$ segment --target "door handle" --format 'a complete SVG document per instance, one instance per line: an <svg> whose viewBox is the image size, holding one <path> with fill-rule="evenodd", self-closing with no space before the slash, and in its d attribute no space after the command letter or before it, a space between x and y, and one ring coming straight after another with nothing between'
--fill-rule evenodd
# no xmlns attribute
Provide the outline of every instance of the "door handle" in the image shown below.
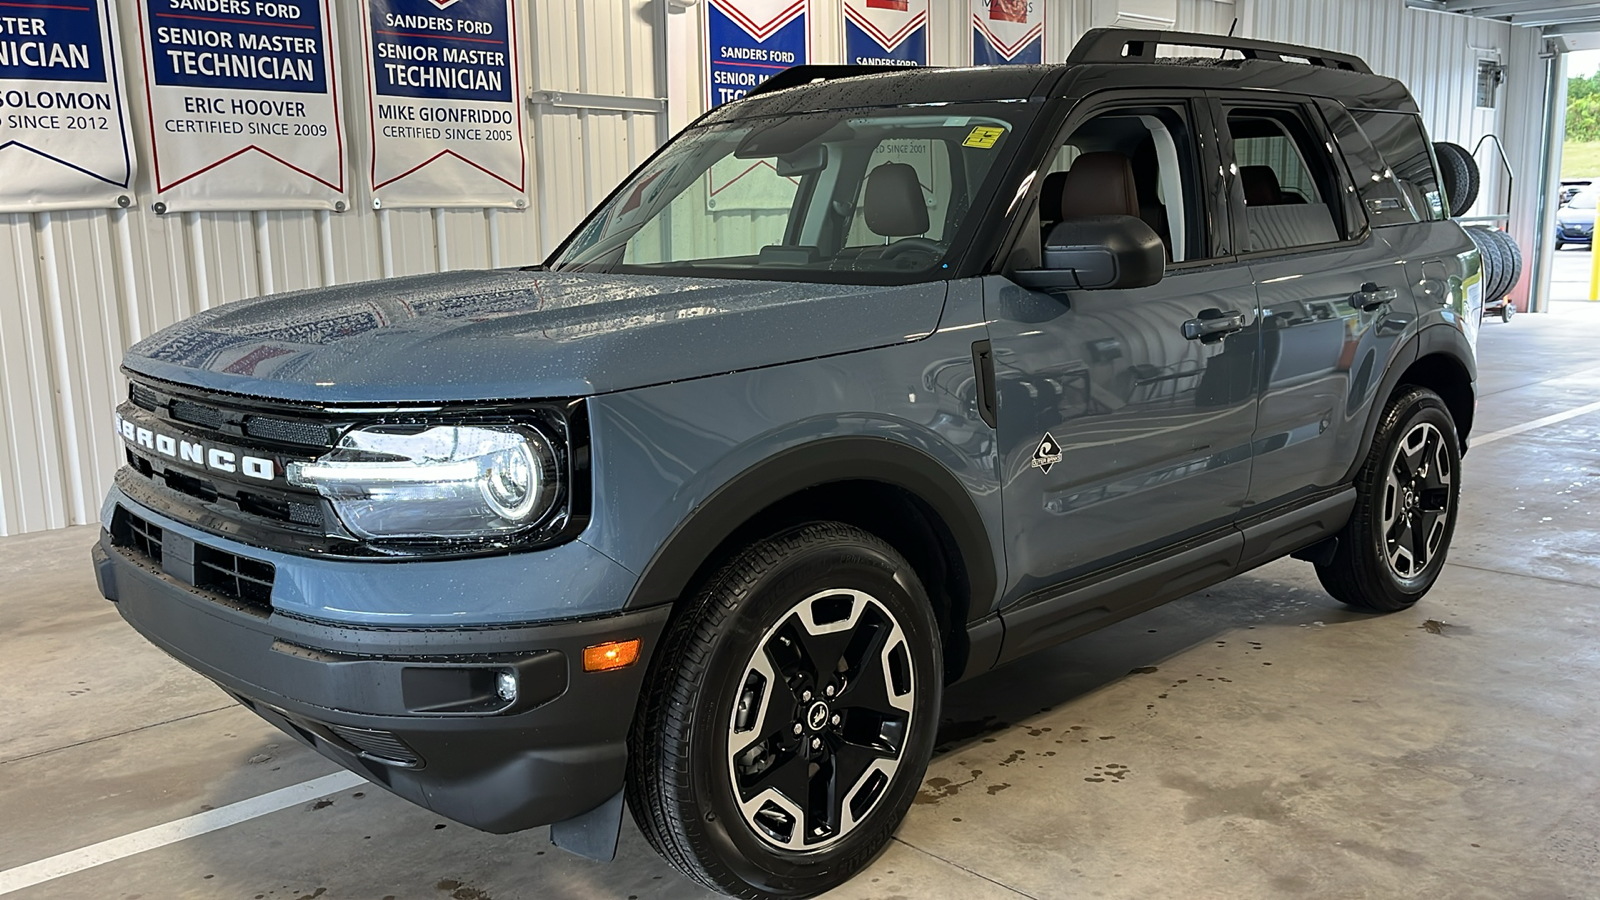
<svg viewBox="0 0 1600 900"><path fill-rule="evenodd" d="M1246 326L1246 318L1244 313L1231 310L1226 312L1213 308L1201 311L1196 318L1184 322L1182 326L1183 336L1189 340L1197 340L1207 344L1214 343L1223 339L1226 335L1242 331Z"/></svg>
<svg viewBox="0 0 1600 900"><path fill-rule="evenodd" d="M1361 290L1351 296L1350 301L1351 306L1364 312L1374 311L1387 304L1396 301L1399 296L1398 290L1392 287L1380 287L1370 282L1363 285Z"/></svg>

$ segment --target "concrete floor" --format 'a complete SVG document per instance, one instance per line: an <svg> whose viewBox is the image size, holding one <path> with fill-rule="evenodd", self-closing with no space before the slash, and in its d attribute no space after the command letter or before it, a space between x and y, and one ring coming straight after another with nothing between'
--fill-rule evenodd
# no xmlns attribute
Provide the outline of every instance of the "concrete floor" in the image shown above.
<svg viewBox="0 0 1600 900"><path fill-rule="evenodd" d="M870 870L835 896L866 898L1582 898L1600 891L1600 548L1600 411L1475 446L1465 462L1466 493L1454 551L1438 589L1414 610L1382 618L1351 613L1320 592L1309 565L1283 561L1092 636L1027 659L950 691L940 750L900 836ZM93 528L0 540L0 885L8 869L336 771L137 638L96 593L86 556ZM550 848L543 830L503 838L468 831L371 787L357 788L18 891L15 898L151 898L506 900L538 897L687 898L704 896L651 853L629 821L617 863L591 864ZM1585 405L1600 397L1600 305L1560 303L1556 313L1484 325L1479 436Z"/></svg>

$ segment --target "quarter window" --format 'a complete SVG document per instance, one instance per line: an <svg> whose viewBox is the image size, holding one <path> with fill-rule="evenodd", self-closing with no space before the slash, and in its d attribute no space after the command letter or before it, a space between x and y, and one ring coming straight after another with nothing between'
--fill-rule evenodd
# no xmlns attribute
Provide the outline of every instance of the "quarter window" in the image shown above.
<svg viewBox="0 0 1600 900"><path fill-rule="evenodd" d="M1434 159L1419 116L1407 113L1367 110L1350 110L1351 114L1385 162L1388 170L1384 175L1396 183L1416 221L1440 221L1447 218L1444 199Z"/></svg>

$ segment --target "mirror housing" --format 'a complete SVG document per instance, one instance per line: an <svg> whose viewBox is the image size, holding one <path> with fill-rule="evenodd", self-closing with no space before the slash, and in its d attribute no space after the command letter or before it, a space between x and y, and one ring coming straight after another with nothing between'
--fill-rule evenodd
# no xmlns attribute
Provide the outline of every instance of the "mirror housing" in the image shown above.
<svg viewBox="0 0 1600 900"><path fill-rule="evenodd" d="M780 177L799 177L823 171L827 166L829 158L829 145L817 142L789 154L777 156L775 168Z"/></svg>
<svg viewBox="0 0 1600 900"><path fill-rule="evenodd" d="M1094 290L1142 288L1158 284L1164 276L1166 261L1165 245L1153 229L1141 219L1130 216L1103 216L1067 220L1054 226L1046 239L1043 251L1043 268L1013 272L1013 280L1026 287L1040 289Z"/></svg>

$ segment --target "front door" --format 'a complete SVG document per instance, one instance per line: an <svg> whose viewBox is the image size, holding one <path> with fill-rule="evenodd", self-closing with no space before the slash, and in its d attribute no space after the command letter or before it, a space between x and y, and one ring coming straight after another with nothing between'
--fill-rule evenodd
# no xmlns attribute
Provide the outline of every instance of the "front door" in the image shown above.
<svg viewBox="0 0 1600 900"><path fill-rule="evenodd" d="M1009 603L1070 578L1225 525L1237 516L1250 480L1250 440L1256 417L1257 303L1249 268L1231 260L1215 234L1212 197L1221 189L1205 176L1218 167L1196 135L1208 133L1210 120L1197 100L1178 99L1171 102L1110 104L1080 116L1065 141L1039 168L1039 220L1023 225L1044 232L1056 221L1081 216L1132 214L1144 219L1166 242L1171 261L1162 283L1146 289L1049 293L1027 290L1000 276L988 280L985 294L999 399L998 430L1002 454ZM1124 191L1119 181L1131 176L1133 191Z"/></svg>

